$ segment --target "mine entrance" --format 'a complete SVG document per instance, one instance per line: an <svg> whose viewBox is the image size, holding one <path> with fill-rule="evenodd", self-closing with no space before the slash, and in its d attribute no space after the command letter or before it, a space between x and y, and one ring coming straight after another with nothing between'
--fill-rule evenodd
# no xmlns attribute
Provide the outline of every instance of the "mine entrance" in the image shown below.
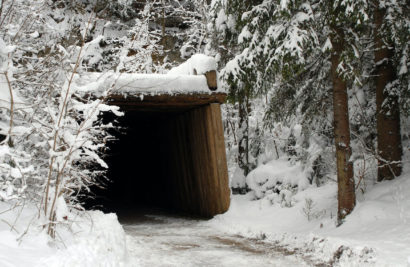
<svg viewBox="0 0 410 267"><path fill-rule="evenodd" d="M122 129L114 133L116 140L109 143L106 158L109 168L107 175L110 181L106 182L106 189L94 189L95 199L87 203L88 207L93 206L108 212L115 212L121 216L128 216L133 213L139 213L155 209L178 213L208 217L224 212L229 206L230 197L222 126L219 99L215 96L194 97L169 97L155 97L140 99L115 100L115 104L120 106L125 112L125 116L117 119Z"/></svg>

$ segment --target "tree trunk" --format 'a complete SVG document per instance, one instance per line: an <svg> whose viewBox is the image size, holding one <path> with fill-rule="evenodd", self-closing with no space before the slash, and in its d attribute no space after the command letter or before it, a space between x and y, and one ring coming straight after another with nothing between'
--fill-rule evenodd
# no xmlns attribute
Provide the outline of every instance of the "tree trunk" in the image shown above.
<svg viewBox="0 0 410 267"><path fill-rule="evenodd" d="M376 67L376 76L375 80L376 90L376 108L377 130L377 147L379 159L378 160L378 172L377 181L390 180L401 174L401 165L402 149L400 127L400 112L397 96L389 96L389 92L384 89L396 79L396 74L392 59L394 54L393 47L381 34L381 29L386 10L379 7L379 1L375 1L376 6L374 14L375 33L374 37L375 45L375 52L374 52Z"/></svg>
<svg viewBox="0 0 410 267"><path fill-rule="evenodd" d="M238 103L239 105L239 125L238 132L239 130L238 137L238 165L244 172L245 177L250 171L249 165L249 117L250 109L249 96L247 88L244 88L240 94Z"/></svg>
<svg viewBox="0 0 410 267"><path fill-rule="evenodd" d="M338 73L337 69L340 63L340 57L344 47L344 37L343 30L338 27L334 30L335 34L331 38L333 49L331 57L331 73L333 85L333 99L334 121L334 131L336 150L337 176L338 184L338 224L340 225L345 217L352 211L355 205L355 191L353 171L353 166L350 160L351 153L350 140L350 132L348 108L347 86L345 81Z"/></svg>

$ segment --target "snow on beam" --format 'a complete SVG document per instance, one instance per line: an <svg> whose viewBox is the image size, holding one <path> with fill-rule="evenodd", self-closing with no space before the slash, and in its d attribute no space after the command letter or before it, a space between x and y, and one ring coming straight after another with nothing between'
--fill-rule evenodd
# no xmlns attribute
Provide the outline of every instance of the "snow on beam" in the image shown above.
<svg viewBox="0 0 410 267"><path fill-rule="evenodd" d="M217 65L214 58L201 54L196 54L180 65L172 69L166 74L143 74L121 73L108 72L104 73L83 73L75 76L74 85L76 91L88 95L93 95L97 97L107 96L107 94L128 96L145 95L160 95L165 94L169 95L198 93L203 94L209 94L213 91L223 93L223 91L218 89L217 74L216 69Z"/></svg>
<svg viewBox="0 0 410 267"><path fill-rule="evenodd" d="M106 92L111 95L135 96L146 95L160 95L165 94L169 95L186 94L212 94L212 91L220 93L225 92L217 89L216 71L211 71L201 75L182 75L160 74L140 74L118 73L87 73L75 76L75 85L77 92L98 97L106 96Z"/></svg>
<svg viewBox="0 0 410 267"><path fill-rule="evenodd" d="M166 74L171 75L205 75L207 80L208 87L213 91L217 89L217 71L216 73L217 65L216 60L212 57L201 54L194 54L185 62L176 67L173 68Z"/></svg>

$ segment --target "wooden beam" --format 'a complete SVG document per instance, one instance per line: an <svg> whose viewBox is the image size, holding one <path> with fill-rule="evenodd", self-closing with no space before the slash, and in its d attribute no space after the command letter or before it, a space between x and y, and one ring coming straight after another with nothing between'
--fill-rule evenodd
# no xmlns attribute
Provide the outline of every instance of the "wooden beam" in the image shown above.
<svg viewBox="0 0 410 267"><path fill-rule="evenodd" d="M142 107L142 106L175 107L190 107L201 106L206 105L212 103L224 103L227 97L225 93L221 93L201 94L178 94L172 95L168 94L154 95L132 96L119 95L113 94L108 97L108 104L117 105L121 107L133 106L137 106Z"/></svg>

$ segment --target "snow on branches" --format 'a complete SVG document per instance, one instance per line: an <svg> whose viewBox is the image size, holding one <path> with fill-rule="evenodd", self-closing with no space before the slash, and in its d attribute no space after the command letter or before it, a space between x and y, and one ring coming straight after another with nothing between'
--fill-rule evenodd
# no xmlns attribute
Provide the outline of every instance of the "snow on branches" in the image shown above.
<svg viewBox="0 0 410 267"><path fill-rule="evenodd" d="M46 1L32 5L24 1L4 2L3 8L9 12L2 14L2 21L8 19L9 25L1 24L0 31L4 37L0 42L0 111L1 115L0 128L1 139L0 148L0 202L12 199L33 201L39 208L38 214L51 237L55 237L56 225L67 220L68 212L58 212L74 208L81 209L78 196L92 185L98 183L102 173L107 166L101 156L105 141L109 136L107 129L112 128L112 123L104 124L100 115L105 112L112 112L117 115L121 115L117 107L105 105L105 98L96 99L86 98L80 95L73 83L74 74L84 71L84 59L95 53L93 45L101 38L97 36L95 41L89 40L92 23L96 20L95 13L85 14L86 22L79 18L83 15L72 16L66 20L76 21L78 28L60 21L53 16L52 8L47 7ZM78 42L73 42L64 38L75 30L83 34L78 37ZM31 20L31 24L27 24L26 20Z"/></svg>

